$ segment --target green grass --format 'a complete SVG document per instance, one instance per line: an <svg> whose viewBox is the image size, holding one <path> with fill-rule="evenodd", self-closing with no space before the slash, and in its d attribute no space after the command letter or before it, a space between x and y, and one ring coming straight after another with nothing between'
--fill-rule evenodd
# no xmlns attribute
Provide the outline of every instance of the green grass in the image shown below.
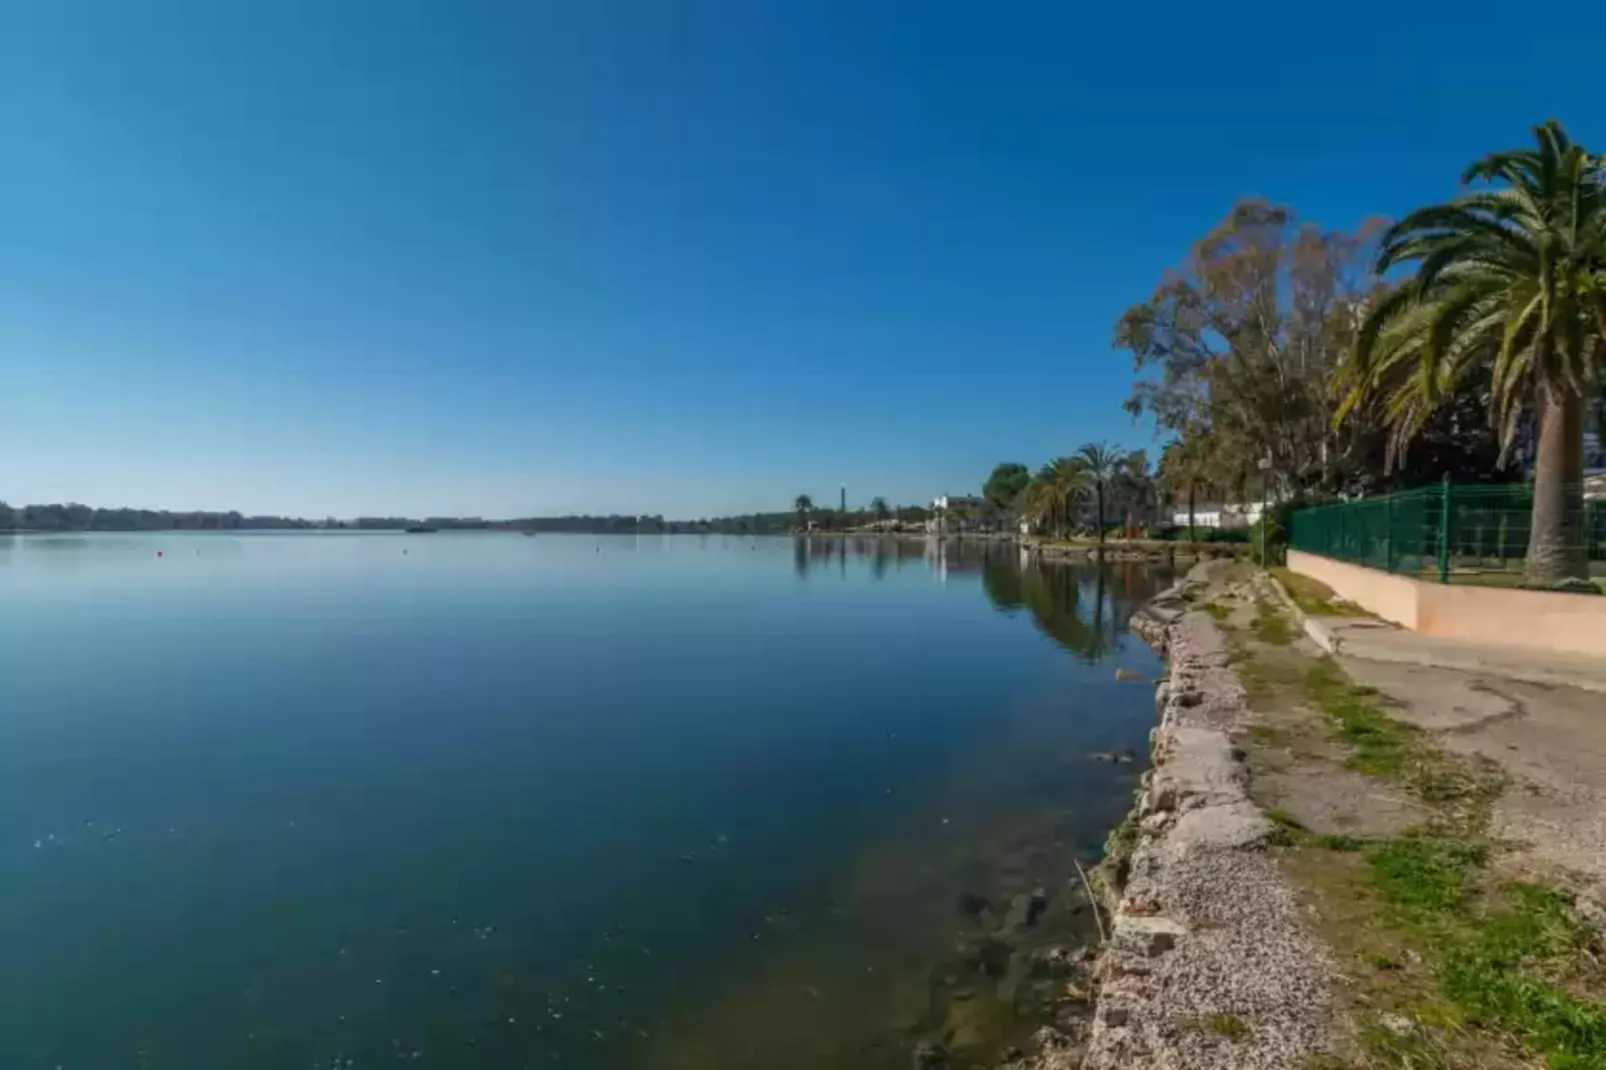
<svg viewBox="0 0 1606 1070"><path fill-rule="evenodd" d="M1429 960L1444 995L1455 1005L1468 1025L1514 1038L1532 1053L1544 1056L1552 1070L1598 1070L1606 1067L1606 1005L1563 988L1556 980L1569 977L1578 988L1604 979L1588 950L1591 933L1573 916L1571 896L1534 884L1511 881L1480 897L1476 888L1489 854L1483 846L1463 840L1421 837L1387 841L1371 847L1366 855L1372 881L1396 923L1410 933ZM1577 978L1581 964L1596 977ZM1374 1038L1374 1048L1387 1038Z"/></svg>
<svg viewBox="0 0 1606 1070"><path fill-rule="evenodd" d="M1488 763L1464 759L1434 747L1421 730L1387 715L1374 689L1354 686L1331 658L1315 660L1305 674L1304 686L1307 697L1317 704L1328 720L1332 736L1352 748L1348 767L1378 778L1398 782L1425 801L1452 805L1462 808L1455 815L1464 824L1478 824L1486 815L1487 807L1504 786L1504 778Z"/></svg>
<svg viewBox="0 0 1606 1070"><path fill-rule="evenodd" d="M1245 1040L1250 1035L1250 1027L1243 1019L1235 1015L1218 1013L1208 1016L1204 1021L1204 1029L1235 1042Z"/></svg>
<svg viewBox="0 0 1606 1070"><path fill-rule="evenodd" d="M1307 696L1316 703L1328 719L1335 737L1353 746L1350 768L1384 779L1399 779L1406 770L1420 735L1417 730L1386 715L1377 704L1373 693L1352 685L1332 659L1324 657L1314 662L1305 674L1304 686Z"/></svg>
<svg viewBox="0 0 1606 1070"><path fill-rule="evenodd" d="M1231 613L1231 609L1228 607L1215 602L1209 602L1202 607L1208 614L1218 622L1227 620Z"/></svg>
<svg viewBox="0 0 1606 1070"><path fill-rule="evenodd" d="M1483 864L1487 856L1484 849L1464 841L1422 837L1387 841L1374 846L1366 855L1373 880L1385 900L1407 920L1460 912L1468 899L1468 875L1470 870Z"/></svg>
<svg viewBox="0 0 1606 1070"><path fill-rule="evenodd" d="M1288 645L1293 639L1293 630L1286 616L1270 606L1263 603L1259 606L1253 626L1256 637L1266 643L1279 646Z"/></svg>
<svg viewBox="0 0 1606 1070"><path fill-rule="evenodd" d="M1342 601L1331 588L1321 582L1293 571L1284 566L1273 566L1268 570L1282 585L1297 606L1305 613L1315 616L1372 616L1368 612L1353 603Z"/></svg>

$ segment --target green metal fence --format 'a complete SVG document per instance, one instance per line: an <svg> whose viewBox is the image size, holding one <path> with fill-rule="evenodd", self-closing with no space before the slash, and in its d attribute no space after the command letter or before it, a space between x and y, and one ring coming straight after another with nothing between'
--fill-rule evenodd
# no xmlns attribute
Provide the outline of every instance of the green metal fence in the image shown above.
<svg viewBox="0 0 1606 1070"><path fill-rule="evenodd" d="M1499 583L1522 572L1529 541L1533 496L1532 484L1462 485L1442 484L1394 494L1303 509L1293 514L1289 547L1390 572L1449 582ZM1568 496L1576 504L1568 515L1570 535L1586 550L1594 577L1606 579L1606 502L1584 500L1581 490Z"/></svg>

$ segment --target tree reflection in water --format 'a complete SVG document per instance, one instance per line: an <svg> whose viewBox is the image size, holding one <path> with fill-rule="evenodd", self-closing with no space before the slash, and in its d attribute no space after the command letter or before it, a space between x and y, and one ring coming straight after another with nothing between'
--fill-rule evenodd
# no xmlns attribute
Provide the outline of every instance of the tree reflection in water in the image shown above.
<svg viewBox="0 0 1606 1070"><path fill-rule="evenodd" d="M1004 613L1027 609L1039 629L1066 649L1087 660L1098 660L1120 646L1128 621L1149 592L1156 589L1155 566L1139 562L1120 562L1101 565L1022 560L1024 556L1013 551L986 553L982 565L982 585L995 607Z"/></svg>
<svg viewBox="0 0 1606 1070"><path fill-rule="evenodd" d="M1025 553L1013 544L985 540L896 538L825 535L793 538L793 569L799 579L808 579L812 568L835 561L840 574L846 575L848 555L866 563L873 578L883 580L889 569L901 569L908 561L923 560L939 578L978 572L981 585L994 607L1005 614L1026 610L1043 633L1080 658L1096 661L1120 647L1128 621L1143 600L1170 580L1166 567L1142 562L1078 563L1045 560Z"/></svg>

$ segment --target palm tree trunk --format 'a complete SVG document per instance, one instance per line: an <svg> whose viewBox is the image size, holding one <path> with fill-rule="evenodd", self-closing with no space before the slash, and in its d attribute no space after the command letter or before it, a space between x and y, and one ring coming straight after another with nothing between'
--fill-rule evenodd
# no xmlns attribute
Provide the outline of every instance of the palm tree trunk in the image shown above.
<svg viewBox="0 0 1606 1070"><path fill-rule="evenodd" d="M1102 481L1096 485L1096 513L1097 535L1098 544L1102 550L1105 539L1104 520L1104 487Z"/></svg>
<svg viewBox="0 0 1606 1070"><path fill-rule="evenodd" d="M1582 512L1583 467L1582 444L1583 401L1573 394L1545 393L1541 402L1530 538L1524 573L1526 586L1552 586L1570 578L1588 580L1587 554L1578 522Z"/></svg>

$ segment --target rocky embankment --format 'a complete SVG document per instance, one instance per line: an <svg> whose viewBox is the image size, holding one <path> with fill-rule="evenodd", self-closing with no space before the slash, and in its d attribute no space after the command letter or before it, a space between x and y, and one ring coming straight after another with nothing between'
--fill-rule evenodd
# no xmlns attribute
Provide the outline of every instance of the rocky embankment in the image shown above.
<svg viewBox="0 0 1606 1070"><path fill-rule="evenodd" d="M1251 720L1243 687L1231 667L1223 635L1207 613L1191 608L1189 596L1204 590L1221 566L1201 562L1183 583L1152 600L1134 619L1132 628L1168 656L1170 673L1158 686L1159 725L1152 734L1153 764L1129 821L1111 837L1111 854L1103 874L1110 920L1108 940L1096 964L1097 1004L1087 1044L1042 1051L1029 1065L1034 1070L1211 1070L1292 1070L1327 1048L1332 1012L1327 953L1304 930L1295 896L1266 848L1273 827L1248 796L1248 772L1232 740Z"/></svg>
<svg viewBox="0 0 1606 1070"><path fill-rule="evenodd" d="M1046 558L1079 561L1139 562L1158 564L1231 557L1240 552L1231 543L1212 546L1149 540L1115 540L1101 546L1096 543L1067 543L1028 537L1020 540L1021 548Z"/></svg>

